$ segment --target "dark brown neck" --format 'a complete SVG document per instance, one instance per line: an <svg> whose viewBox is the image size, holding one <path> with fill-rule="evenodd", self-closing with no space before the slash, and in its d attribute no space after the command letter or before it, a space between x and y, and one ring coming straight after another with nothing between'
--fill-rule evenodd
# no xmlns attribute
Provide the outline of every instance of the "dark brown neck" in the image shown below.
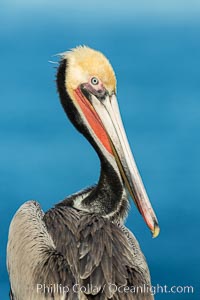
<svg viewBox="0 0 200 300"><path fill-rule="evenodd" d="M88 207L90 211L92 210L104 216L114 218L112 219L118 218L122 219L126 216L128 209L128 202L126 194L123 183L119 175L114 168L110 165L108 161L102 160L101 163L101 172L99 181L97 185L93 190L82 202L83 207Z"/></svg>

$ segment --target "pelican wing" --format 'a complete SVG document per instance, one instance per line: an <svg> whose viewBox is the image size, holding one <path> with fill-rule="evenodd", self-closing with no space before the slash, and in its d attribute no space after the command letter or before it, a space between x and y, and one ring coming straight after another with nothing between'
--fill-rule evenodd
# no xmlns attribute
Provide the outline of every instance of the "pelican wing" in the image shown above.
<svg viewBox="0 0 200 300"><path fill-rule="evenodd" d="M66 260L75 278L78 278L78 244L79 240L78 227L80 217L78 211L70 207L63 204L57 204L55 208L51 209L45 214L43 218L49 233L51 236L58 252L61 253Z"/></svg>
<svg viewBox="0 0 200 300"><path fill-rule="evenodd" d="M22 205L18 210L13 218L10 226L7 250L7 264L11 285L11 291L10 295L11 299L22 300L30 300L53 299L57 300L72 299L76 299L76 295L70 293L74 280L73 276L68 263L62 253L58 251L52 238L48 231L45 223L43 220L44 214L37 202L33 201L29 201ZM69 292L65 294L64 286L69 287Z"/></svg>
<svg viewBox="0 0 200 300"><path fill-rule="evenodd" d="M125 227L112 222L105 218L95 215L84 215L80 221L80 246L79 250L80 272L80 281L82 286L88 287L86 292L88 299L101 299L117 299L148 300L152 300L153 298L150 293L144 290L144 286L150 286L150 278L147 265L138 243L132 234ZM123 285L126 289L123 293Z"/></svg>
<svg viewBox="0 0 200 300"><path fill-rule="evenodd" d="M105 300L109 299L118 300L152 300L153 298L149 293L143 294L140 289L134 291L134 287L141 286L150 286L150 278L148 268L144 257L137 241L130 231L125 227L100 216L91 213L81 212L69 207L60 205L44 214L37 202L31 201L21 206L15 215L10 226L7 254L7 263L11 285L11 291L10 296L12 300L37 300L48 299L61 300L68 299L72 300L81 299L86 299ZM130 291L127 293L118 288L123 286L128 287ZM68 287L68 291L62 288Z"/></svg>

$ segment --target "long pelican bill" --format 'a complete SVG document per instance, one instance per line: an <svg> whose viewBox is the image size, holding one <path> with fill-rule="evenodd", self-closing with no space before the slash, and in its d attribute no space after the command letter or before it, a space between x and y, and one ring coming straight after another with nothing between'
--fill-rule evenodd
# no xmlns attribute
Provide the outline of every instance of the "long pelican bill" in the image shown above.
<svg viewBox="0 0 200 300"><path fill-rule="evenodd" d="M119 170L126 186L139 211L142 215L146 223L150 229L154 237L157 237L160 231L157 219L148 197L134 159L129 145L122 121L115 93L111 96L107 95L102 99L99 99L91 93L87 99L79 87L75 92L75 98L82 113L86 119L100 143L105 147L108 152L114 156Z"/></svg>

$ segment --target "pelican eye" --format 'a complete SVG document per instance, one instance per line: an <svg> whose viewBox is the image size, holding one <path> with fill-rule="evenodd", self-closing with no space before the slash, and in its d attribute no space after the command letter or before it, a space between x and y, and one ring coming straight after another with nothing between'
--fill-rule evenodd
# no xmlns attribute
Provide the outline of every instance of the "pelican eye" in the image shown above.
<svg viewBox="0 0 200 300"><path fill-rule="evenodd" d="M91 80L91 84L94 85L98 85L99 84L99 80L95 77L92 77Z"/></svg>

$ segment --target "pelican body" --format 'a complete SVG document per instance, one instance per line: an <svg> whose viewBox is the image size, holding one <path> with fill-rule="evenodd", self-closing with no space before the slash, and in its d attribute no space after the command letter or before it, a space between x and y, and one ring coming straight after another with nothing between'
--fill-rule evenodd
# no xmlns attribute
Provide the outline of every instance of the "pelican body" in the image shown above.
<svg viewBox="0 0 200 300"><path fill-rule="evenodd" d="M129 203L128 198L129 193L155 238L159 232L158 222L149 200L134 160L121 119L116 96L116 78L110 63L103 54L85 46L76 48L62 55L57 73L57 87L62 105L68 117L78 131L86 137L98 154L101 164L100 181L95 185L70 196L45 213L36 201L28 201L19 208L12 220L10 226L7 250L7 265L10 281L10 299L18 300L65 299L90 299L101 300L114 299L153 300L150 290L151 284L148 266L135 237L124 225L124 220L128 212Z"/></svg>

